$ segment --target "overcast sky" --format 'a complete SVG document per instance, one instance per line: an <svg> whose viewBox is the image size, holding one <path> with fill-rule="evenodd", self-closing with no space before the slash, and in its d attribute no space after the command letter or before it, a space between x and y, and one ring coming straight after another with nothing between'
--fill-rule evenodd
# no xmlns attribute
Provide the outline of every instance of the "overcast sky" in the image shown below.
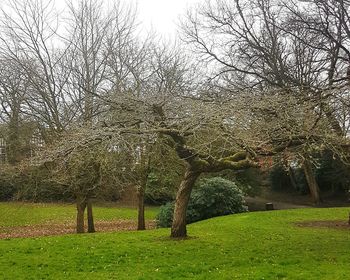
<svg viewBox="0 0 350 280"><path fill-rule="evenodd" d="M167 36L173 36L176 32L178 20L179 16L185 14L187 8L192 6L201 0L123 0L126 1L134 1L137 3L138 7L139 20L142 21L144 27L148 30L152 27L162 35Z"/></svg>
<svg viewBox="0 0 350 280"><path fill-rule="evenodd" d="M161 35L166 36L173 36L176 34L177 26L180 16L185 14L187 9L195 4L205 0L119 0L123 3L128 4L132 4L133 6L137 6L138 16L138 20L142 22L142 27L148 31L152 29L156 31ZM54 0L56 6L60 11L64 10L66 5L66 0ZM6 7L4 5L4 1L0 0L0 8ZM110 1L106 0L106 6L108 6L107 2ZM43 0L45 4L45 2L50 0ZM69 0L73 2L77 0L75 0ZM114 0L110 0L112 2Z"/></svg>

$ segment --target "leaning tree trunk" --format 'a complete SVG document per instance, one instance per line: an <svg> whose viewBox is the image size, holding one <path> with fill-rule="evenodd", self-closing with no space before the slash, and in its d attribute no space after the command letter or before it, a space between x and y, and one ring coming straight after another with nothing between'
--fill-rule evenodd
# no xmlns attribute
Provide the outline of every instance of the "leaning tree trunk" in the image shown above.
<svg viewBox="0 0 350 280"><path fill-rule="evenodd" d="M88 232L91 233L95 232L95 229L93 215L92 202L90 198L87 198L87 214L88 228Z"/></svg>
<svg viewBox="0 0 350 280"><path fill-rule="evenodd" d="M84 214L86 206L86 201L84 197L77 197L77 202L76 200L77 206L77 213L76 228L76 232L79 233L84 233Z"/></svg>
<svg viewBox="0 0 350 280"><path fill-rule="evenodd" d="M189 168L185 172L184 180L183 178L176 196L175 206L172 225L171 230L171 237L176 238L187 237L186 220L186 214L187 208L189 201L191 192L196 180L201 173L193 171Z"/></svg>
<svg viewBox="0 0 350 280"><path fill-rule="evenodd" d="M145 219L144 210L145 212L144 198L145 190L144 186L139 186L137 190L138 208L138 221L137 230L145 230Z"/></svg>
<svg viewBox="0 0 350 280"><path fill-rule="evenodd" d="M303 168L304 172L308 185L310 193L312 200L315 204L319 204L321 201L319 192L319 188L317 182L315 178L314 172L313 172L311 163L309 159L305 159L303 164Z"/></svg>

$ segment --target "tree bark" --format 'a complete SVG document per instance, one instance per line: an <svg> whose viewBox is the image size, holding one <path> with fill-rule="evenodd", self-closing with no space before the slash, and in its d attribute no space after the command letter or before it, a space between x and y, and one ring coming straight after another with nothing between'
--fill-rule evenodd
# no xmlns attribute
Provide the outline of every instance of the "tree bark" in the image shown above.
<svg viewBox="0 0 350 280"><path fill-rule="evenodd" d="M87 198L87 214L88 228L88 232L91 233L95 232L95 229L93 215L92 202L90 198Z"/></svg>
<svg viewBox="0 0 350 280"><path fill-rule="evenodd" d="M144 230L146 229L145 224L145 209L144 200L148 177L150 171L151 161L151 156L150 155L152 148L150 145L145 145L141 150L141 158L140 179L139 184L137 189L138 209L138 221L137 230Z"/></svg>
<svg viewBox="0 0 350 280"><path fill-rule="evenodd" d="M293 168L289 166L288 171L289 176L292 187L296 190L298 189L296 181L294 172Z"/></svg>
<svg viewBox="0 0 350 280"><path fill-rule="evenodd" d="M84 214L86 206L86 202L85 198L79 197L77 199L77 213L76 228L76 232L79 233L84 233L85 229L84 228Z"/></svg>
<svg viewBox="0 0 350 280"><path fill-rule="evenodd" d="M303 163L303 168L304 172L308 185L310 193L312 200L315 204L319 204L321 201L319 192L319 188L316 180L315 177L310 160L307 158L306 158Z"/></svg>
<svg viewBox="0 0 350 280"><path fill-rule="evenodd" d="M145 191L144 186L140 186L137 191L138 205L138 221L137 230L145 230L145 217L144 213L145 209L144 202L144 195Z"/></svg>
<svg viewBox="0 0 350 280"><path fill-rule="evenodd" d="M184 178L181 183L178 191L176 197L175 206L172 225L171 230L171 238L182 238L187 236L186 221L186 214L187 208L189 201L191 192L196 180L200 174L200 172L196 172L187 167Z"/></svg>
<svg viewBox="0 0 350 280"><path fill-rule="evenodd" d="M12 113L12 116L9 122L8 129L8 136L7 143L8 141L7 154L8 154L7 159L9 164L13 165L17 164L20 160L21 156L21 146L19 136L19 114L20 110L19 105L16 105L15 108Z"/></svg>

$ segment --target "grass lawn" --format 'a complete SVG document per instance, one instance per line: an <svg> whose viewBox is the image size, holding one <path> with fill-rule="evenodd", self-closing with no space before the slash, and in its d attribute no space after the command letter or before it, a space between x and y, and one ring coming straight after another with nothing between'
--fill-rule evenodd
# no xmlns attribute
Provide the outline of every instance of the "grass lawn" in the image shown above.
<svg viewBox="0 0 350 280"><path fill-rule="evenodd" d="M34 225L46 223L60 223L70 221L74 222L76 217L76 209L74 204L50 204L33 203L5 202L0 202L0 226L17 226ZM124 207L106 207L94 206L94 219L99 220L126 219L136 219L137 215L137 211L136 208ZM155 219L157 213L159 208L157 207L147 207L145 213L146 219Z"/></svg>
<svg viewBox="0 0 350 280"><path fill-rule="evenodd" d="M349 208L333 208L331 209L302 209L247 213L216 218L192 224L188 228L191 238L179 241L168 239L169 229L162 229L139 232L104 233L21 239L0 240L0 279L203 279L350 279L350 230L344 229L310 228L294 226L295 221L347 219Z"/></svg>

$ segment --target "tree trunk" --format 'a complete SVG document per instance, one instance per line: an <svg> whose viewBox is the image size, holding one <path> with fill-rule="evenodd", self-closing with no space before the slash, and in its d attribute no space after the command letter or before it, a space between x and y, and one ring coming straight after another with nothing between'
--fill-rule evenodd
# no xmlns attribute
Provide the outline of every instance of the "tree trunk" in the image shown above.
<svg viewBox="0 0 350 280"><path fill-rule="evenodd" d="M308 185L310 193L312 200L315 204L319 204L321 201L319 193L319 188L316 180L315 177L310 160L307 158L306 158L303 163L303 168L304 172Z"/></svg>
<svg viewBox="0 0 350 280"><path fill-rule="evenodd" d="M296 190L298 189L296 181L294 172L293 168L289 166L288 171L289 176L292 187Z"/></svg>
<svg viewBox="0 0 350 280"><path fill-rule="evenodd" d="M86 206L86 203L85 198L79 197L77 199L77 215L76 228L76 232L79 233L84 233L84 214Z"/></svg>
<svg viewBox="0 0 350 280"><path fill-rule="evenodd" d="M150 154L152 148L150 145L146 145L142 147L141 152L141 159L140 178L139 185L137 189L138 209L138 221L137 230L144 230L146 229L145 224L145 207L144 202L145 192L147 185L148 176L150 171L150 163L151 159Z"/></svg>
<svg viewBox="0 0 350 280"><path fill-rule="evenodd" d="M87 198L87 214L88 228L88 232L91 233L95 232L95 228L94 224L93 215L92 202L90 198Z"/></svg>
<svg viewBox="0 0 350 280"><path fill-rule="evenodd" d="M19 162L22 155L21 154L21 146L19 136L19 114L20 110L19 105L17 107L15 104L15 109L13 110L11 119L10 119L8 127L7 148L7 161L12 165L14 165Z"/></svg>
<svg viewBox="0 0 350 280"><path fill-rule="evenodd" d="M328 104L324 103L323 105L323 109L330 124L332 128L338 136L344 136L344 132L336 117L334 112Z"/></svg>
<svg viewBox="0 0 350 280"><path fill-rule="evenodd" d="M144 186L140 186L137 191L138 205L138 221L137 230L145 230L145 217L144 213L145 209L144 204L144 195L145 191Z"/></svg>
<svg viewBox="0 0 350 280"><path fill-rule="evenodd" d="M187 237L186 220L186 214L187 208L189 201L191 192L196 180L200 174L199 172L195 172L188 168L187 169L184 178L181 183L176 196L175 206L172 225L171 230L171 237L176 238Z"/></svg>

